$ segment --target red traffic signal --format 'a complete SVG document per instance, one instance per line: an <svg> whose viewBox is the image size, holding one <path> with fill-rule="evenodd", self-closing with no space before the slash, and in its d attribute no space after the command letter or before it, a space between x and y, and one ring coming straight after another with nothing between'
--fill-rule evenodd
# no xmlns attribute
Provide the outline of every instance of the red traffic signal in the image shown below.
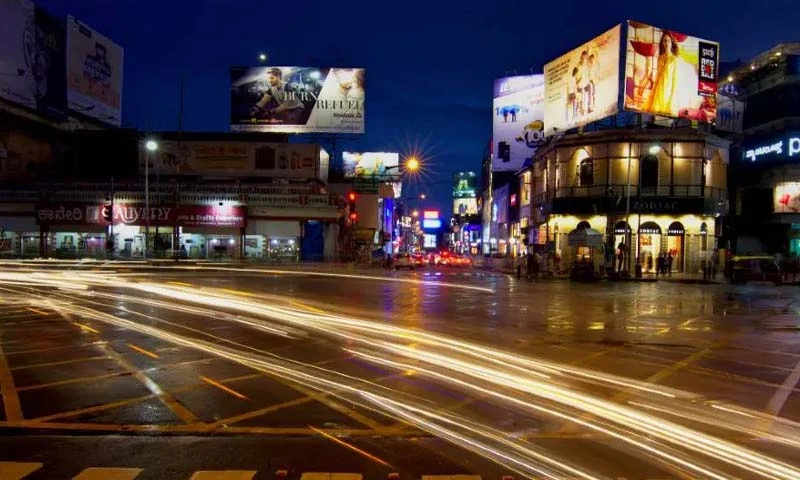
<svg viewBox="0 0 800 480"><path fill-rule="evenodd" d="M356 198L356 193L354 192L349 192L347 197L349 202L355 202Z"/></svg>
<svg viewBox="0 0 800 480"><path fill-rule="evenodd" d="M356 222L358 217L356 212L351 212L349 216L351 222Z"/></svg>

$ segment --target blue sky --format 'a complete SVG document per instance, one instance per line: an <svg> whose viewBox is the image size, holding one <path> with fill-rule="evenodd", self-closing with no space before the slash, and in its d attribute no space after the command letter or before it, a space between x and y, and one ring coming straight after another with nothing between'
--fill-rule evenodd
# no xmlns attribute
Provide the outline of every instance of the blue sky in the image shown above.
<svg viewBox="0 0 800 480"><path fill-rule="evenodd" d="M449 0L366 1L158 0L39 0L39 4L56 15L72 14L125 47L123 123L144 130L173 130L177 128L180 76L186 74L185 129L211 132L228 130L229 66L256 64L258 52L267 51L274 65L354 66L367 68L366 135L343 146L351 150L407 150L414 145L425 146L429 170L426 178L430 201L446 209L449 202L449 179L455 170L479 170L481 155L491 136L492 79L505 74L539 72L543 64L616 24L630 18L720 42L722 60L748 59L778 43L799 40L797 21L800 16L800 3L795 0L745 1L686 1L654 2L623 0L598 2L567 0L548 2Z"/></svg>

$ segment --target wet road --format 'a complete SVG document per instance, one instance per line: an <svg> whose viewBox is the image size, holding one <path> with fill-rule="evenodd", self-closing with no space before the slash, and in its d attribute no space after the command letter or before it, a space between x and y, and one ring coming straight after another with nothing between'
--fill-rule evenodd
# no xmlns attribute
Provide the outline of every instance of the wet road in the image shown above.
<svg viewBox="0 0 800 480"><path fill-rule="evenodd" d="M454 270L383 274L376 271L241 269L218 266L156 268L139 264L34 267L8 263L0 274L0 384L4 408L0 416L0 478L74 478L89 468L118 468L122 478L273 478L283 469L291 479L305 472L354 472L372 478L465 474L543 478L800 478L800 289L796 287L624 283L574 284L563 281L528 282L478 271ZM95 470L80 478L112 478L107 471Z"/></svg>

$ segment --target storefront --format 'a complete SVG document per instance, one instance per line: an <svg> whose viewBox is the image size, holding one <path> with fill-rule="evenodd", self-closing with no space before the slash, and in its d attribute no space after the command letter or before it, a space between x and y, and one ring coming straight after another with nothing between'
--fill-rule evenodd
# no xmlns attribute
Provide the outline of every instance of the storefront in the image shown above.
<svg viewBox="0 0 800 480"><path fill-rule="evenodd" d="M298 262L300 257L301 222L297 220L250 219L247 226L245 240L245 259L264 260L275 262Z"/></svg>

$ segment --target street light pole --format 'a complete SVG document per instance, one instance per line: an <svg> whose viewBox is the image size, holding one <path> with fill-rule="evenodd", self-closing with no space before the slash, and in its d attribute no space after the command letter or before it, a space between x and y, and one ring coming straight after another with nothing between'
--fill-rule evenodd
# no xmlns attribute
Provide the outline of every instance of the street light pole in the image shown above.
<svg viewBox="0 0 800 480"><path fill-rule="evenodd" d="M158 148L158 144L153 140L148 140L146 143L147 156L146 154L145 177L145 217L146 223L145 227L144 250L144 259L148 257L150 221L149 189L149 166L152 155Z"/></svg>

